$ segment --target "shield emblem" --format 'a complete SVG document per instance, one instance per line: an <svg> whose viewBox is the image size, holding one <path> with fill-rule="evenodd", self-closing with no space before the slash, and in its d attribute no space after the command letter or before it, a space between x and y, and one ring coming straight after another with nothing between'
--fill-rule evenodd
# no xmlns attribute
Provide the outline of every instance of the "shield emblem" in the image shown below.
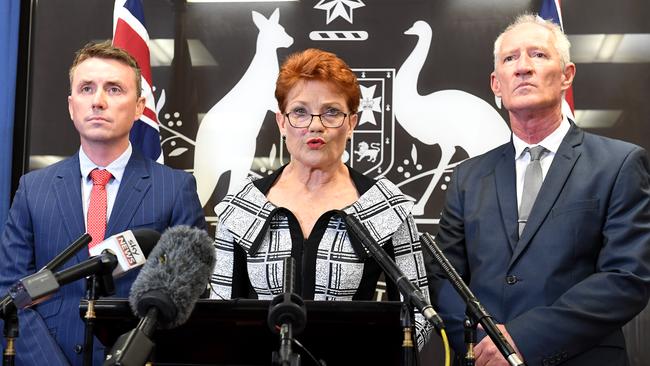
<svg viewBox="0 0 650 366"><path fill-rule="evenodd" d="M393 81L396 69L385 68L387 69L352 69L357 75L361 90L361 99L359 107L359 112L358 124L348 145L344 159L351 167L371 177L376 178L384 175L393 166L395 126L395 119L392 110L392 101Z"/></svg>

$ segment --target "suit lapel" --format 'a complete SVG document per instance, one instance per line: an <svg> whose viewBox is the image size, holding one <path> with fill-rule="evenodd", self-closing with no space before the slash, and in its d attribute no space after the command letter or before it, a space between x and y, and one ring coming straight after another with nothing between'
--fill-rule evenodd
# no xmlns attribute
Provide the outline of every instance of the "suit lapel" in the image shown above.
<svg viewBox="0 0 650 366"><path fill-rule="evenodd" d="M70 241L75 240L82 234L86 232L83 214L83 207L81 195L81 177L78 153L65 160L56 173L53 186L62 223L69 236ZM76 254L77 259L81 261L88 258L88 251L83 249Z"/></svg>
<svg viewBox="0 0 650 366"><path fill-rule="evenodd" d="M574 166L580 155L580 151L575 148L582 143L584 133L572 123L571 127L563 141L560 145L536 199L527 223L517 244L510 263L512 265L529 244L532 238L546 218L561 192Z"/></svg>
<svg viewBox="0 0 650 366"><path fill-rule="evenodd" d="M516 180L514 160L514 148L511 142L504 148L503 153L495 168L495 176L498 200L501 213L507 235L507 238L511 248L514 248L517 241L517 224L518 214L516 194Z"/></svg>
<svg viewBox="0 0 650 366"><path fill-rule="evenodd" d="M113 235L127 229L133 217L151 184L150 173L144 157L134 149L131 157L126 167L107 226L106 236Z"/></svg>

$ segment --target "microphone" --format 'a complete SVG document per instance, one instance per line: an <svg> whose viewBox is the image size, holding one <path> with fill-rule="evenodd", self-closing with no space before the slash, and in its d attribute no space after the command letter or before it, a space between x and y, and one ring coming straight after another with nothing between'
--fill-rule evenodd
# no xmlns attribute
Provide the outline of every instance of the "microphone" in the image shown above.
<svg viewBox="0 0 650 366"><path fill-rule="evenodd" d="M284 271L283 276L284 281L283 288L283 293L275 296L270 303L267 319L267 323L272 332L280 335L280 346L279 353L273 352L272 359L272 365L293 365L300 364L300 355L292 352L293 333L298 334L305 328L306 322L306 311L303 299L295 292L295 278L297 277L295 267L295 259L292 257L288 257L283 260Z"/></svg>
<svg viewBox="0 0 650 366"><path fill-rule="evenodd" d="M54 270L64 263L68 260L80 250L85 247L91 242L92 238L88 233L83 233L80 237L67 247L64 251L60 253L43 267L42 269L47 269Z"/></svg>
<svg viewBox="0 0 650 366"><path fill-rule="evenodd" d="M47 270L45 269L53 270L57 268L68 260L74 255L82 248L88 245L92 240L90 234L84 233L72 243L62 252L57 255L40 270ZM0 302L0 312L2 312L5 308L12 300L11 296L6 295Z"/></svg>
<svg viewBox="0 0 650 366"><path fill-rule="evenodd" d="M137 229L134 231L127 231L114 235L95 245L88 250L91 257L98 256L105 253L111 253L117 257L118 264L112 272L112 276L117 279L132 269L143 265L146 260L146 256L153 248L159 240L161 236L157 231L149 229Z"/></svg>
<svg viewBox="0 0 650 366"><path fill-rule="evenodd" d="M297 276L295 272L295 259L292 257L288 257L283 260L284 271L283 276L284 281L283 288L283 293L275 296L272 300L269 307L269 312L267 318L267 323L272 332L279 333L282 325L288 323L292 324L294 333L300 333L304 328L306 324L306 310L302 299L295 291L295 280Z"/></svg>
<svg viewBox="0 0 650 366"><path fill-rule="evenodd" d="M483 326L483 328L505 358L512 366L526 365L520 359L512 346L498 328L491 316L479 302L469 288L464 282L453 266L444 255L433 239L428 233L424 233L420 238L439 264L446 276L467 306L467 313Z"/></svg>
<svg viewBox="0 0 650 366"><path fill-rule="evenodd" d="M156 328L169 329L183 324L188 320L199 297L206 289L215 264L215 252L213 241L205 231L182 225L166 229L131 287L129 302L132 309L141 320L135 329L119 337L103 365L144 365L155 344L150 339Z"/></svg>
<svg viewBox="0 0 650 366"><path fill-rule="evenodd" d="M145 257L155 245L160 234L150 229L138 229L133 231L129 230L115 235L98 244L104 248L97 255L61 271L55 273L49 268L45 268L20 280L8 289L8 293L0 302L3 309L5 304L13 302L17 309L21 309L35 305L48 299L51 294L57 291L62 286L77 280L93 274L107 274L112 271L121 275L132 269L142 266Z"/></svg>
<svg viewBox="0 0 650 366"><path fill-rule="evenodd" d="M348 228L352 233L372 255L388 277L395 282L402 296L420 311L425 318L439 330L445 328L444 323L432 306L428 300L416 286L412 284L392 259L388 255L380 245L373 239L371 235L355 216L342 212L341 215L343 217Z"/></svg>

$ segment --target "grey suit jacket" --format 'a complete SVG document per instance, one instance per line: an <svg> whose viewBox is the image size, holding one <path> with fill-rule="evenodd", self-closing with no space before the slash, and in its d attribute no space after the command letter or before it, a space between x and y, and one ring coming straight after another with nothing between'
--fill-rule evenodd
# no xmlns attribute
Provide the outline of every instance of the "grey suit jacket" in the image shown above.
<svg viewBox="0 0 650 366"><path fill-rule="evenodd" d="M1 239L0 248L0 294L4 294L13 283L39 269L85 232L81 193L81 177L78 154L49 167L28 173L21 178ZM129 229L142 228L152 228L162 233L167 227L183 224L205 229L206 225L202 209L196 193L196 184L193 175L155 163L134 150L125 170L111 215L107 224L106 237ZM62 287L51 299L30 309L19 312L20 333L17 343L17 365L81 365L84 325L79 314L79 302L85 291L85 282L80 280ZM128 297L130 287L138 271L133 271L116 280L116 296ZM74 258L64 265L61 269L88 259L88 250L81 250ZM99 341L95 340L95 364L100 363L104 351Z"/></svg>
<svg viewBox="0 0 650 366"><path fill-rule="evenodd" d="M646 152L638 146L584 132L572 124L559 149L546 176L521 238L518 234L514 147L510 142L485 154L462 163L454 171L436 240L482 304L498 323L504 323L529 365L625 365L627 361L621 327L646 306L650 292L650 176ZM433 300L447 323L454 348L463 353L462 323L465 307L437 267L430 262L430 282Z"/></svg>

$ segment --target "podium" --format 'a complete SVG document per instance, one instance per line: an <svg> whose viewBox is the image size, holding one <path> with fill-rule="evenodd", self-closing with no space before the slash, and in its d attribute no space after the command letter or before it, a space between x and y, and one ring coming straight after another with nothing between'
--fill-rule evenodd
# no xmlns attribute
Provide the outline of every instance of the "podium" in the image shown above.
<svg viewBox="0 0 650 366"><path fill-rule="evenodd" d="M157 330L153 338L156 345L153 354L154 365L270 365L272 352L279 349L279 336L271 332L266 323L270 301L239 299L235 300L199 300L189 320L182 326L168 330ZM380 365L399 365L401 361L401 348L403 333L400 323L401 302L349 301L305 301L307 316L307 324L303 332L294 336L315 358L324 360L328 366L373 364ZM126 299L99 299L95 306L96 318L95 333L98 338L109 350L120 335L129 331L137 325L138 320L133 314ZM314 365L313 361L300 347L293 345L293 351L301 354L302 365ZM82 299L80 306L80 314L85 314L87 303Z"/></svg>

